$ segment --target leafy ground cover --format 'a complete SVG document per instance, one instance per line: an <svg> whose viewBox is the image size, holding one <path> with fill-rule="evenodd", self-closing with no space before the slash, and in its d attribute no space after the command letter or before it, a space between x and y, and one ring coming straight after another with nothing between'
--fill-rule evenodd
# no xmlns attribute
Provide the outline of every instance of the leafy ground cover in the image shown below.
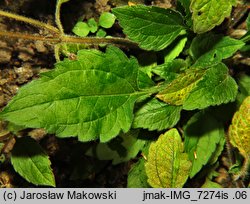
<svg viewBox="0 0 250 204"><path fill-rule="evenodd" d="M163 188L200 187L249 187L250 123L249 30L250 26L249 10L246 1L224 0L179 0L157 5L153 2L121 2L101 1L80 3L72 0L58 0L53 3L55 14L54 23L46 23L8 12L8 0L2 5L4 10L0 10L4 29L0 33L6 39L3 43L0 76L1 87L0 104L1 171L0 178L2 187L50 186L57 187L159 187ZM13 32L7 25L15 19L17 32ZM80 12L77 17L67 15L70 9ZM20 47L28 42L30 43L24 55ZM14 49L15 38L19 38L19 48ZM18 12L19 4L13 10ZM86 7L93 11L88 14ZM12 48L6 45L12 44Z"/></svg>

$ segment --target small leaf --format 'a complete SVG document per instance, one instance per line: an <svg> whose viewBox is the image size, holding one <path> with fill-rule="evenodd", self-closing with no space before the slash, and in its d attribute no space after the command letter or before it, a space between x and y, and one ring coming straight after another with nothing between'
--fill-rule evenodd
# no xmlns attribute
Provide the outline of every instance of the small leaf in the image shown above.
<svg viewBox="0 0 250 204"><path fill-rule="evenodd" d="M90 18L87 23L89 27L89 29L91 33L95 33L97 31L98 27L98 25L94 18Z"/></svg>
<svg viewBox="0 0 250 204"><path fill-rule="evenodd" d="M245 98L248 96L250 96L250 76L246 75L241 75L239 79L238 78L239 92L237 96L237 101L236 101L238 106L240 106Z"/></svg>
<svg viewBox="0 0 250 204"><path fill-rule="evenodd" d="M11 161L12 164L16 172L18 173L29 182L30 182L36 185L55 186L55 179L52 170L50 166L51 164L49 158L44 152L42 148L37 144L35 140L34 140L29 137L23 137L25 138L18 139L16 143L12 152Z"/></svg>
<svg viewBox="0 0 250 204"><path fill-rule="evenodd" d="M180 39L173 47L171 46L167 49L163 51L164 56L164 60L165 64L166 62L170 62L175 59L175 58L179 56L179 55L182 51L184 48L187 41L187 37L184 37Z"/></svg>
<svg viewBox="0 0 250 204"><path fill-rule="evenodd" d="M211 157L208 163L211 165L215 164L217 161L219 157L223 151L225 147L225 138L223 137L221 137L220 140L216 146L216 148Z"/></svg>
<svg viewBox="0 0 250 204"><path fill-rule="evenodd" d="M18 93L0 114L0 117L16 124L34 128L44 128L50 133L55 133L60 137L67 137L78 136L80 141L88 141L100 138L101 142L105 142L117 136L121 131L126 132L130 129L133 119L133 109L135 101L143 96L146 97L151 93L153 93L151 89L141 90L138 85L142 83L140 80L139 65L135 58L128 59L122 51L114 47L108 47L105 53L95 50L82 50L78 52L77 60L65 60L56 64L56 69L49 72L43 73L40 79L36 80L21 88ZM143 77L144 83L146 76Z"/></svg>
<svg viewBox="0 0 250 204"><path fill-rule="evenodd" d="M213 155L216 150L218 144L224 136L224 132L223 125L207 112L199 112L192 117L188 122L184 129L184 135L185 139L184 144L185 150L188 154L189 158L192 162L192 166L190 174L190 178L194 177L201 169L205 165L207 164Z"/></svg>
<svg viewBox="0 0 250 204"><path fill-rule="evenodd" d="M139 130L132 130L125 134L122 134L109 142L110 143L100 143L96 145L96 147L91 148L87 151L86 155L91 156L93 156L101 160L112 160L113 165L128 161L131 159L136 157L140 150L144 147L145 143L145 141L138 138Z"/></svg>
<svg viewBox="0 0 250 204"><path fill-rule="evenodd" d="M153 50L157 51L163 49L172 43L177 37L186 33L185 28L183 22L183 18L180 13L170 9L165 9L157 7L152 7L141 5L137 5L135 6L128 6L112 9L113 12L117 17L123 29L125 34L127 34L130 39L138 43L141 48L148 50Z"/></svg>
<svg viewBox="0 0 250 204"><path fill-rule="evenodd" d="M152 187L159 188L178 188L183 187L188 177L191 165L191 163L188 159L187 153L183 153L183 146L180 135L176 129L172 129L167 132L159 137L157 141L152 143L149 150L148 160L145 165L146 171L148 178L148 182Z"/></svg>
<svg viewBox="0 0 250 204"><path fill-rule="evenodd" d="M221 185L208 179L207 177L205 183L200 187L202 188L223 188Z"/></svg>
<svg viewBox="0 0 250 204"><path fill-rule="evenodd" d="M236 0L192 0L190 6L192 13L193 24L193 28L194 32L199 33L203 33L208 31L212 29L216 26L221 24L225 18L229 16L231 12L232 8L232 7L236 2Z"/></svg>
<svg viewBox="0 0 250 204"><path fill-rule="evenodd" d="M209 33L207 34L199 35L193 39L192 43L191 44L189 52L195 62L194 67L199 67L203 68L209 66L219 63L224 59L231 57L235 52L244 46L244 42L231 38L227 36L225 37L221 35L216 35Z"/></svg>
<svg viewBox="0 0 250 204"><path fill-rule="evenodd" d="M250 154L250 96L248 96L243 102L239 109L240 110L235 113L231 124L229 130L229 135L230 141L233 146L238 148L239 151L246 160L249 160Z"/></svg>
<svg viewBox="0 0 250 204"><path fill-rule="evenodd" d="M107 12L103 12L100 17L99 20L99 25L103 27L104 28L110 28L112 27L114 23L116 18L114 14Z"/></svg>
<svg viewBox="0 0 250 204"><path fill-rule="evenodd" d="M152 99L149 101L136 111L133 126L135 128L143 128L151 130L163 130L172 127L178 122L180 118L180 114L182 107L180 106L172 106L165 103L161 102L156 99Z"/></svg>
<svg viewBox="0 0 250 204"><path fill-rule="evenodd" d="M108 34L107 33L104 29L98 29L97 33L96 34L97 37L104 37Z"/></svg>
<svg viewBox="0 0 250 204"><path fill-rule="evenodd" d="M81 37L86 37L89 33L90 29L87 23L83 22L77 22L72 31L73 33Z"/></svg>
<svg viewBox="0 0 250 204"><path fill-rule="evenodd" d="M140 159L137 163L133 165L128 174L127 185L128 188L148 188L150 187L148 183L147 182L147 177L145 169L145 161L144 159Z"/></svg>
<svg viewBox="0 0 250 204"><path fill-rule="evenodd" d="M208 69L203 77L190 92L185 101L183 105L183 109L188 110L203 109L209 106L213 106L234 101L236 97L238 91L238 87L234 79L228 74L228 68L224 64L220 63Z"/></svg>
<svg viewBox="0 0 250 204"><path fill-rule="evenodd" d="M167 86L164 90L159 92L156 96L156 97L165 102L172 105L182 105L191 91L196 87L196 85L202 78L205 72L205 70L194 70L188 69L186 73L181 74Z"/></svg>
<svg viewBox="0 0 250 204"><path fill-rule="evenodd" d="M152 68L152 72L158 75L164 79L165 79L165 82L169 83L175 79L180 75L181 71L185 69L187 66L186 62L184 60L180 59L176 59L170 62L165 63L161 65L156 66Z"/></svg>

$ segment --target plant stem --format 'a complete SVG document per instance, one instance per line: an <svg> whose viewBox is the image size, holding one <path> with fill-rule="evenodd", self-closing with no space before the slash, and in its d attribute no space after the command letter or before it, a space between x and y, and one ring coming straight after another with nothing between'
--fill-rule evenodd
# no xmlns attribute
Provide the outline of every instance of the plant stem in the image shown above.
<svg viewBox="0 0 250 204"><path fill-rule="evenodd" d="M80 37L65 35L63 35L59 38L61 38L61 42L65 43L80 44L88 44L93 45L106 44L110 44L124 46L132 48L138 48L138 45L135 43L129 40L122 38L109 38L91 37Z"/></svg>
<svg viewBox="0 0 250 204"><path fill-rule="evenodd" d="M2 31L0 31L0 36L2 36L8 38L15 38L29 40L34 40L43 41L47 42L58 43L60 42L60 38L53 38L42 36L35 35L22 33L18 32Z"/></svg>
<svg viewBox="0 0 250 204"><path fill-rule="evenodd" d="M61 11L61 5L65 2L63 2L59 0L57 0L55 15L55 21L58 28L61 34L64 34L64 30L60 19L61 19L60 15Z"/></svg>
<svg viewBox="0 0 250 204"><path fill-rule="evenodd" d="M95 45L104 44L102 43L124 46L132 48L138 48L137 44L129 40L122 38L108 38L88 37L84 37L82 38L73 36L65 35L59 36L59 35L52 37L41 36L32 34L26 34L18 32L2 31L0 31L0 36L6 37L9 38L15 38L29 40L35 40L53 43L57 44L58 43L62 43L81 44L86 44Z"/></svg>
<svg viewBox="0 0 250 204"><path fill-rule="evenodd" d="M60 33L58 29L55 27L39 21L32 19L19 15L8 12L1 10L0 11L0 16L8 17L9 18L13 19L17 21L20 21L30 24L39 28L41 28L53 33L58 34Z"/></svg>

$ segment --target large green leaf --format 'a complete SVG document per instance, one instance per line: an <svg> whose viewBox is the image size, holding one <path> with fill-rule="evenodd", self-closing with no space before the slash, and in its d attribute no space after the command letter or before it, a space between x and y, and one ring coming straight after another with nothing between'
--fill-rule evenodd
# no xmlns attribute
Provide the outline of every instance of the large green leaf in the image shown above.
<svg viewBox="0 0 250 204"><path fill-rule="evenodd" d="M221 24L225 18L229 16L231 12L232 7L236 2L236 0L192 0L190 6L192 13L193 24L193 28L194 32L199 33L203 33L208 31L212 29L216 26Z"/></svg>
<svg viewBox="0 0 250 204"><path fill-rule="evenodd" d="M55 179L52 170L50 166L51 165L50 161L48 157L42 149L42 148L36 143L37 142L29 137L23 137L25 138L18 139L16 143L12 152L11 161L12 164L16 172L18 173L27 180L27 181L37 185L54 186L55 186Z"/></svg>
<svg viewBox="0 0 250 204"><path fill-rule="evenodd" d="M152 7L141 5L134 6L128 6L112 9L113 12L117 17L123 29L125 34L127 34L130 39L138 43L140 47L149 50L153 50L157 51L163 49L172 43L178 36L186 33L183 22L183 18L180 13L170 9L165 9L157 7Z"/></svg>
<svg viewBox="0 0 250 204"><path fill-rule="evenodd" d="M191 178L195 176L201 169L205 165L209 162L212 157L217 149L217 144L219 144L221 140L224 136L224 132L223 125L207 112L199 112L192 117L188 122L184 129L184 135L185 139L184 142L185 152L187 152L190 160L192 161L192 166L190 174Z"/></svg>
<svg viewBox="0 0 250 204"><path fill-rule="evenodd" d="M149 151L148 159L146 165L145 165L148 178L148 182L152 187L161 188L178 188L182 187L185 183L188 177L191 165L191 162L187 159L188 155L185 153L183 153L183 146L180 135L176 129L172 129L167 132L159 137L157 141L151 144Z"/></svg>
<svg viewBox="0 0 250 204"><path fill-rule="evenodd" d="M44 73L40 79L36 80L21 88L18 94L0 114L0 117L16 124L34 128L44 128L50 133L56 133L57 136L64 137L78 136L78 140L87 141L100 138L102 142L107 141L116 136L122 129L125 133L130 129L133 119L133 107L136 100L143 95L145 96L150 92L140 89L140 84L145 84L145 76L141 77L137 60L134 58L128 59L122 51L114 47L109 47L105 53L95 50L80 50L77 56L77 61L65 60L55 65L57 69Z"/></svg>
<svg viewBox="0 0 250 204"><path fill-rule="evenodd" d="M144 159L140 159L137 163L133 165L128 174L127 185L128 188L148 188L150 187L148 183L147 182L147 177L145 169L145 161Z"/></svg>
<svg viewBox="0 0 250 204"><path fill-rule="evenodd" d="M172 127L178 122L180 118L180 114L182 107L180 106L172 106L165 103L161 102L156 99L152 99L149 101L140 108L139 108L135 114L135 118L134 120L133 127L138 128L143 128L151 130L161 130L166 129Z"/></svg>
<svg viewBox="0 0 250 204"><path fill-rule="evenodd" d="M132 130L127 133L123 134L115 138L108 143L100 143L96 145L97 146L91 148L87 151L86 155L91 156L93 156L101 160L112 160L112 164L116 164L128 161L131 159L136 157L139 152L143 148L145 144L145 140L142 140L138 138L139 132L139 130Z"/></svg>
<svg viewBox="0 0 250 204"><path fill-rule="evenodd" d="M216 64L222 61L222 59L225 59L232 56L235 52L244 46L244 42L231 38L227 36L225 37L221 35L216 35L209 33L207 34L200 35L194 38L191 45L189 50L190 54L194 60L195 62L194 66L197 67L202 67L202 68Z"/></svg>
<svg viewBox="0 0 250 204"><path fill-rule="evenodd" d="M228 68L224 64L220 63L208 69L202 80L200 80L187 97L183 105L183 109L189 110L198 109L203 109L209 106L213 106L234 101L237 95L238 87L234 79L228 74Z"/></svg>

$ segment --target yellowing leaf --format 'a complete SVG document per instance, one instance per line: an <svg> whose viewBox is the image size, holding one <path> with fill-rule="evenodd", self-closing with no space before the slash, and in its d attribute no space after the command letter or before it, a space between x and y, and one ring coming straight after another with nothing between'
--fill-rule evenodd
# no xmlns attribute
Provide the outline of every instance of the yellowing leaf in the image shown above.
<svg viewBox="0 0 250 204"><path fill-rule="evenodd" d="M232 123L229 129L229 136L231 144L235 147L237 147L240 152L245 158L246 159L248 159L250 155L250 96L248 96L243 102L241 106L240 107L239 111L236 112L233 118Z"/></svg>
<svg viewBox="0 0 250 204"><path fill-rule="evenodd" d="M199 33L203 33L208 31L212 29L216 26L221 24L225 18L226 17L230 15L232 7L235 3L235 0L192 0L190 7L192 12L193 26L194 32Z"/></svg>
<svg viewBox="0 0 250 204"><path fill-rule="evenodd" d="M185 183L188 177L191 166L191 163L188 159L188 155L185 153L183 153L183 144L180 135L176 129L172 129L161 135L156 142L154 142L150 145L147 163L145 165L146 173L148 177L148 182L152 187L161 188L178 188L182 187Z"/></svg>
<svg viewBox="0 0 250 204"><path fill-rule="evenodd" d="M203 70L191 70L187 73L185 73L179 76L168 85L166 89L158 93L156 97L163 101L172 105L182 105L192 89L196 86L197 82L202 79L203 76L205 71Z"/></svg>

